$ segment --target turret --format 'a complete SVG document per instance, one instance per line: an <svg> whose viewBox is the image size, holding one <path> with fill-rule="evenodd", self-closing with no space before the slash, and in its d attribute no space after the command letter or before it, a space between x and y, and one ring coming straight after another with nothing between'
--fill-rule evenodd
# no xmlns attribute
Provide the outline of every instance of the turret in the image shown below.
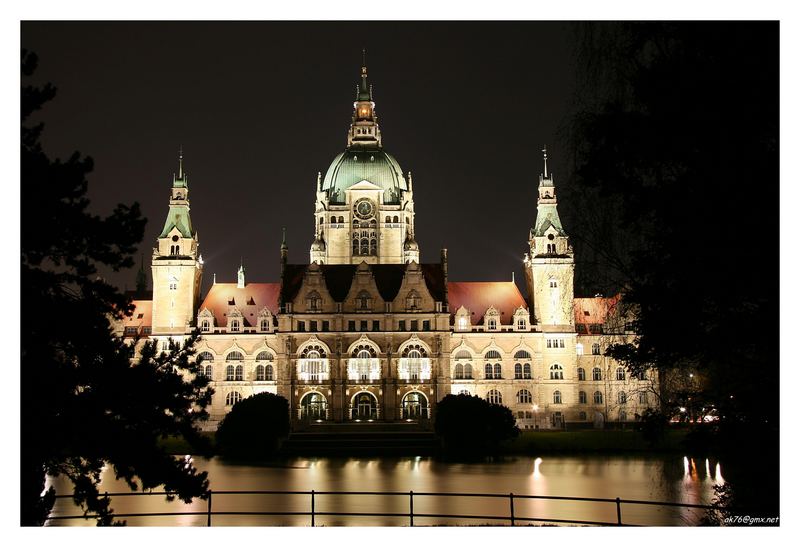
<svg viewBox="0 0 800 547"><path fill-rule="evenodd" d="M199 246L197 233L192 226L188 194L188 176L183 167L182 149L179 155L179 165L178 174L173 176L168 213L163 227L157 239L157 246L153 249L152 266L153 290L153 306L152 310L153 334L180 334L187 333L194 318L199 296L203 265L198 250Z"/></svg>
<svg viewBox="0 0 800 547"><path fill-rule="evenodd" d="M547 152L545 147L542 151L544 155L544 171L539 178L536 220L529 236L530 255L525 258L526 278L536 320L547 329L574 328L574 320L572 308L574 294L573 290L574 262L573 251L559 217L553 175L547 171Z"/></svg>

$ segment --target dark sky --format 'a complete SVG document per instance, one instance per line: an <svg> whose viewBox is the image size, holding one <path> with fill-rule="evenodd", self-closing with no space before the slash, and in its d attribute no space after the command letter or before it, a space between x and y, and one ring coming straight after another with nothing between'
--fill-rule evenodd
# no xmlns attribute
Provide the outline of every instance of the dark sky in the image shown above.
<svg viewBox="0 0 800 547"><path fill-rule="evenodd" d="M93 212L107 214L116 203L140 202L148 223L141 249L147 264L167 211L170 186L181 144L189 177L192 218L206 265L203 285L207 287L216 271L218 281L233 281L242 256L249 281L278 281L280 228L287 226L291 262L307 262L314 229L313 212L316 177L344 147L364 46L386 150L396 157L404 171L413 171L418 238L424 262L438 261L441 246L448 247L452 280L507 280L515 270L521 290L521 259L536 212L536 186L542 166L540 148L547 143L557 186L566 182L558 135L567 120L574 91L574 66L570 46L572 32L567 24L534 22L296 22L23 22L21 45L36 52L41 60L34 81L50 81L58 87L58 95L37 117L46 123L42 141L50 157L67 157L74 149L95 159L95 170L89 180ZM118 285L133 287L135 271L108 276Z"/></svg>

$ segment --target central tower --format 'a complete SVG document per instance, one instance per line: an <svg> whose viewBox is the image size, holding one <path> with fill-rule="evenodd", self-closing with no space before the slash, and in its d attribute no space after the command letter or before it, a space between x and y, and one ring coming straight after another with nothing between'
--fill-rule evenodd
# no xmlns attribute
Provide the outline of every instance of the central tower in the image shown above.
<svg viewBox="0 0 800 547"><path fill-rule="evenodd" d="M414 237L414 207L411 174L404 176L398 162L384 150L371 86L369 81L365 59L362 66L345 150L336 156L324 176L318 173L314 221L314 239L310 251L310 262L322 264L400 264L419 261L419 249Z"/></svg>

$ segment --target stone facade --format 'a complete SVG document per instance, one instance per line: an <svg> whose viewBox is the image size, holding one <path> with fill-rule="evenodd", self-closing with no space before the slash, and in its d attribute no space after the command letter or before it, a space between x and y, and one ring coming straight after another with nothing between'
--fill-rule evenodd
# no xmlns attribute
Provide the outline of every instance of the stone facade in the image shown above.
<svg viewBox="0 0 800 547"><path fill-rule="evenodd" d="M266 390L288 399L295 427L310 421L368 421L429 420L442 397L463 392L510 407L522 428L558 428L632 422L647 408L656 405L657 378L631 378L625 369L603 354L609 344L631 339L630 318L621 309L618 297L575 298L573 293L574 255L558 214L554 181L544 157L544 173L540 176L536 225L531 229L524 259L527 300L514 282L459 282L449 280L446 249L437 263L421 263L414 232L413 186L410 173L403 175L395 159L383 150L372 94L363 68L346 150L335 158L324 178L318 174L313 219L315 228L309 264L288 264L286 243L282 245L280 281L248 284L241 266L236 283L217 283L199 300L203 264L189 216L188 183L182 164L173 182L169 213L152 258L153 298L136 300L137 312L120 325L120 333L130 337L148 335L165 346L170 339L180 340L196 328L202 333L196 353L215 390L209 427L214 427L238 400Z"/></svg>

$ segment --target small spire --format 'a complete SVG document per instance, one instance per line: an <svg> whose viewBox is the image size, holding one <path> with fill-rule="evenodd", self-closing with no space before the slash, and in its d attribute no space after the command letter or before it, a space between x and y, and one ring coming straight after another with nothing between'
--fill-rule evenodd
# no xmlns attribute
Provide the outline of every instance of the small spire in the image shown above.
<svg viewBox="0 0 800 547"><path fill-rule="evenodd" d="M544 145L542 152L543 152L544 164L544 178L548 178L547 169L547 152L546 145Z"/></svg>
<svg viewBox="0 0 800 547"><path fill-rule="evenodd" d="M216 285L216 273L213 273L213 279L212 284Z"/></svg>
<svg viewBox="0 0 800 547"><path fill-rule="evenodd" d="M240 258L240 266L237 273L237 288L245 288L245 270L243 264L243 259Z"/></svg>
<svg viewBox="0 0 800 547"><path fill-rule="evenodd" d="M282 241L281 246L283 247L287 247L286 236L286 229L284 226L282 229Z"/></svg>
<svg viewBox="0 0 800 547"><path fill-rule="evenodd" d="M181 179L183 178L183 160L182 145L180 145L179 150L179 169L178 178Z"/></svg>
<svg viewBox="0 0 800 547"><path fill-rule="evenodd" d="M362 48L362 66L365 70L366 68L366 48Z"/></svg>

